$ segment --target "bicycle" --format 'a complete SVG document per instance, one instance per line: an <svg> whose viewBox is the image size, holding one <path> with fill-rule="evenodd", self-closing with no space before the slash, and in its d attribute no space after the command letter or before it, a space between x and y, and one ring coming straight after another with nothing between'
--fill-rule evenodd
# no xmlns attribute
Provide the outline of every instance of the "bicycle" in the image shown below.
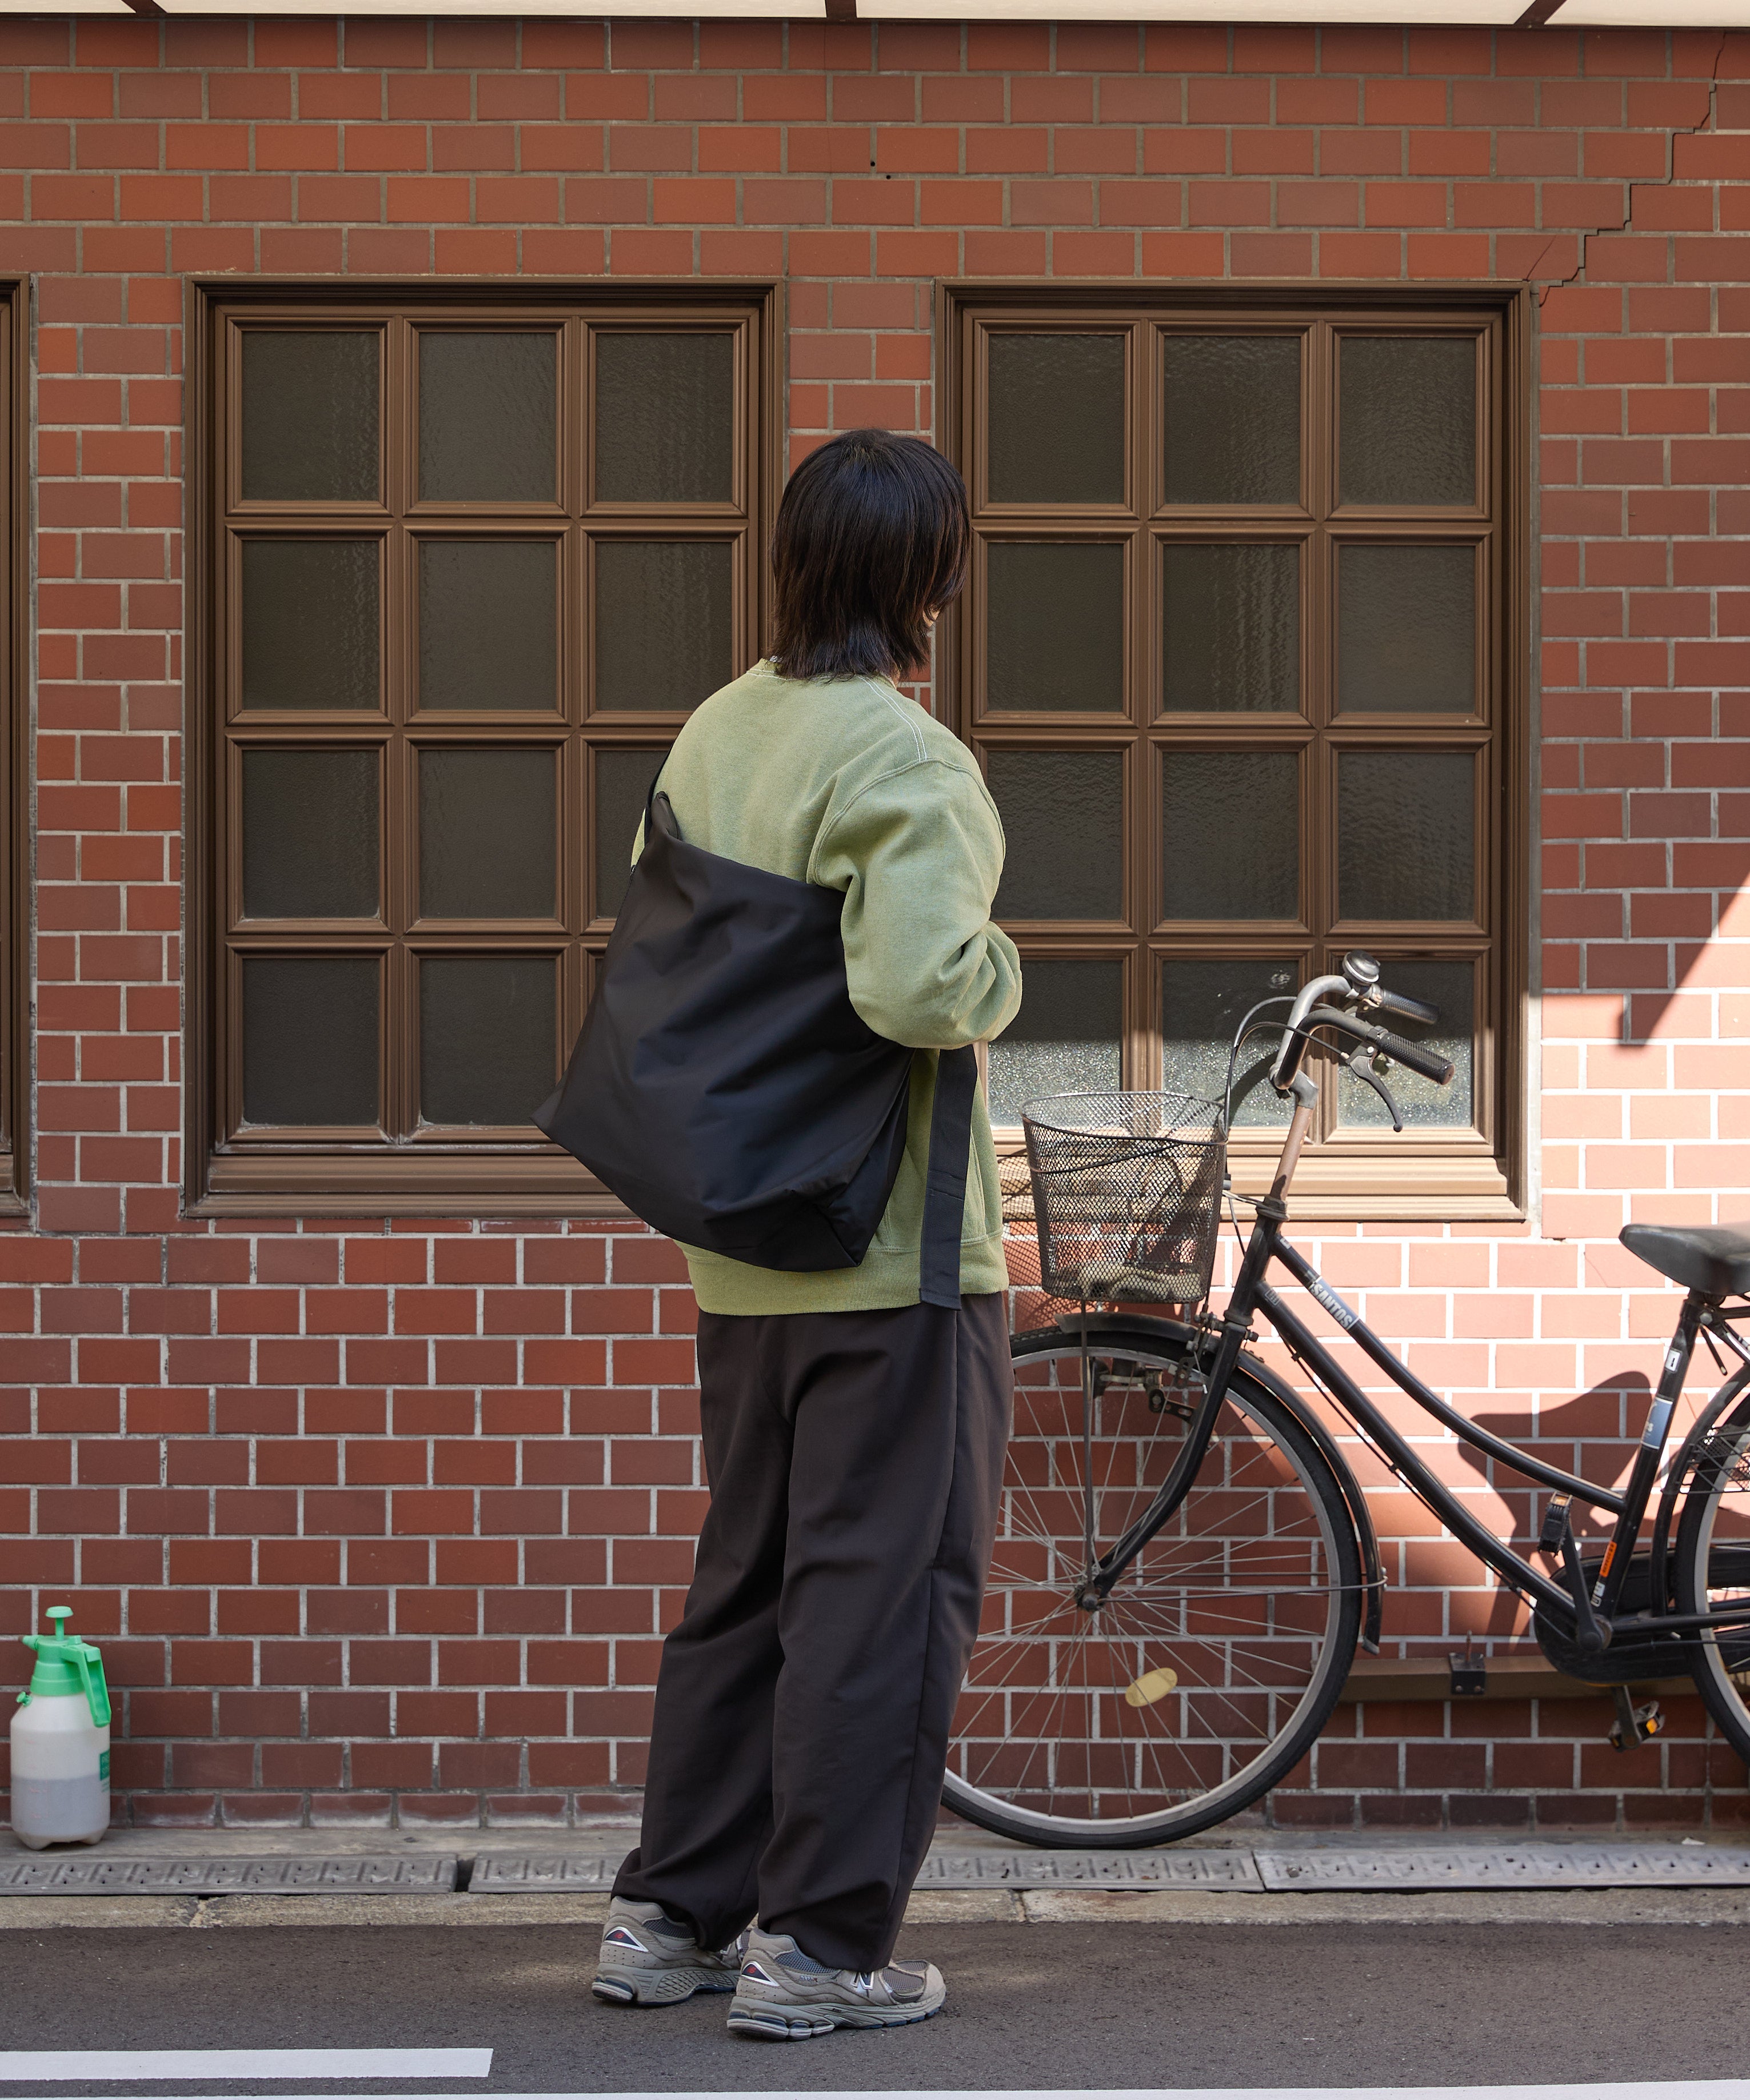
<svg viewBox="0 0 1750 2100"><path fill-rule="evenodd" d="M1384 989L1373 959L1355 951L1289 1000L1263 1002L1241 1022L1220 1107L1169 1096L1060 1096L1029 1105L1029 1182L1016 1209L1039 1233L1043 1288L1080 1303L1045 1327L1013 1336L1017 1411L984 1617L955 1724L943 1801L950 1811L1009 1838L1043 1846L1158 1845L1202 1831L1255 1802L1297 1763L1325 1725L1359 1644L1378 1653L1385 1574L1366 1496L1324 1416L1247 1346L1260 1314L1311 1381L1399 1481L1532 1609L1537 1642L1559 1670L1614 1690L1619 1748L1657 1730L1657 1709L1633 1707L1626 1685L1690 1674L1726 1740L1750 1760L1750 1349L1738 1333L1750 1292L1750 1227L1625 1227L1622 1243L1686 1292L1625 1485L1589 1484L1471 1422L1413 1374L1285 1236L1289 1189L1320 1096L1307 1053L1324 1036L1403 1123L1385 1079L1392 1063L1446 1085L1451 1063L1370 1017L1432 1028L1437 1010ZM1549 1493L1534 1564L1484 1527L1316 1336L1268 1280L1276 1268L1301 1286L1395 1386L1472 1450ZM1206 1312L1235 1060L1266 1005L1291 1004L1269 1081L1294 1106L1270 1193L1259 1199L1226 1310ZM1699 1339L1728 1374L1664 1466L1673 1417ZM1576 1539L1576 1506L1611 1520L1607 1542ZM1188 1307L1176 1318L1134 1309L1138 1299Z"/></svg>

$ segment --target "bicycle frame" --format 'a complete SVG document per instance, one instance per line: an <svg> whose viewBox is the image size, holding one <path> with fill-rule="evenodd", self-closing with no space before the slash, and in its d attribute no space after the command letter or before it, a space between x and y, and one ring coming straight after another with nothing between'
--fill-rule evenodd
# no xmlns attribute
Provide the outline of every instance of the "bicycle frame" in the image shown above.
<svg viewBox="0 0 1750 2100"><path fill-rule="evenodd" d="M1702 1614L1618 1617L1618 1605L1699 1334L1704 1330L1726 1343L1741 1365L1710 1404L1683 1448L1686 1462L1702 1432L1750 1381L1750 1352L1730 1325L1743 1313L1722 1310L1692 1290L1685 1298L1626 1485L1620 1492L1600 1487L1543 1462L1469 1420L1419 1380L1284 1237L1286 1192L1311 1114L1305 1101L1298 1105L1270 1198L1263 1198L1206 1372L1206 1388L1178 1457L1153 1503L1091 1568L1078 1592L1085 1606L1104 1600L1137 1554L1173 1515L1199 1471L1254 1313L1262 1312L1297 1360L1343 1411L1391 1470L1509 1589L1572 1621L1582 1645L1602 1652L1615 1631L1632 1630L1637 1639L1750 1624L1750 1600ZM1561 1548L1568 1586L1557 1582L1495 1537L1433 1471L1266 1279L1272 1264L1280 1264L1401 1391L1467 1445L1552 1493L1613 1515L1616 1522L1589 1593L1564 1515ZM1660 1515L1668 1524L1676 1483L1669 1485Z"/></svg>

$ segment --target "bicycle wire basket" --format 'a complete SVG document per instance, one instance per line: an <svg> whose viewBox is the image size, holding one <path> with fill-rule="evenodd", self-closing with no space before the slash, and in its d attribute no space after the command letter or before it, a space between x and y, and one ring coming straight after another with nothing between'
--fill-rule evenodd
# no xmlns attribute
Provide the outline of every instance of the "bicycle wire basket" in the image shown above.
<svg viewBox="0 0 1750 2100"><path fill-rule="evenodd" d="M1023 1113L1033 1217L1038 1237L1040 1289L1051 1296L1073 1301L1166 1302L1199 1307L1210 1294L1226 1171L1223 1112L1213 1103L1170 1092L1117 1092L1054 1095L1029 1103Z"/></svg>

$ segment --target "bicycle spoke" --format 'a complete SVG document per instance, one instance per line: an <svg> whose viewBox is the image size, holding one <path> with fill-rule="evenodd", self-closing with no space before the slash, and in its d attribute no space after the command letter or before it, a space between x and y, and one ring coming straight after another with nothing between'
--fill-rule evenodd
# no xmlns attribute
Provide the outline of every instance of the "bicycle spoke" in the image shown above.
<svg viewBox="0 0 1750 2100"><path fill-rule="evenodd" d="M1091 1539L1102 1551L1147 1514L1179 1455L1188 1425L1178 1411L1148 1405L1174 1374L1170 1361L1116 1351L1091 1357L1099 1396L1085 1405L1074 1338L1023 1372L985 1619L957 1718L954 1771L976 1796L1090 1829L1148 1818L1242 1784L1326 1673L1323 1658L1355 1589L1331 1563L1327 1512L1295 1454L1228 1395L1190 1491L1092 1612L1074 1602Z"/></svg>

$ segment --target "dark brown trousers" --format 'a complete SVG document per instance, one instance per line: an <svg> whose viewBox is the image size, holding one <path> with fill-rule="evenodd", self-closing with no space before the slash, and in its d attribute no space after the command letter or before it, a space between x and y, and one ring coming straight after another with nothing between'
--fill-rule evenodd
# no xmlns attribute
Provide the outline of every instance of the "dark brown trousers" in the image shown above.
<svg viewBox="0 0 1750 2100"><path fill-rule="evenodd" d="M954 1710L979 1618L1012 1411L1005 1299L994 1294L966 1299L959 1312L922 1304L874 1312L700 1317L699 1356L703 1450L712 1497L683 1618L666 1641L659 1670L641 1842L619 1872L615 1893L661 1904L712 1948L726 1943L754 1917L828 1965L869 1970L886 1962L934 1827Z"/></svg>

